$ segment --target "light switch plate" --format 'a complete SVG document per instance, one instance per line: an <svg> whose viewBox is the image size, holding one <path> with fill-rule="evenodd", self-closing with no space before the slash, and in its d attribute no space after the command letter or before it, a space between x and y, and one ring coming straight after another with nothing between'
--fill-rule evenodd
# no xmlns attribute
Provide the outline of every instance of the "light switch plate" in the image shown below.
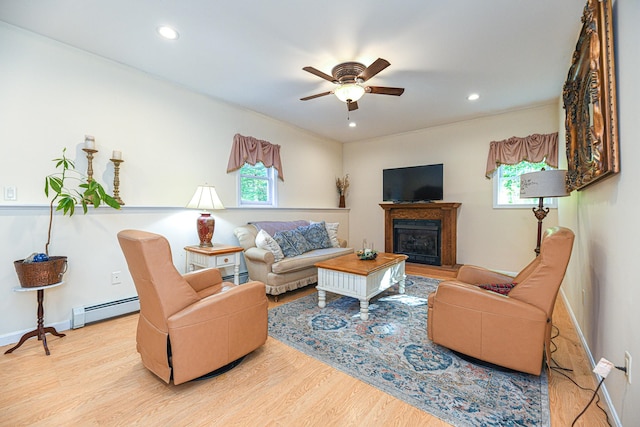
<svg viewBox="0 0 640 427"><path fill-rule="evenodd" d="M6 186L8 187L4 187L4 200L7 201L16 201L17 199L17 188L14 186Z"/></svg>

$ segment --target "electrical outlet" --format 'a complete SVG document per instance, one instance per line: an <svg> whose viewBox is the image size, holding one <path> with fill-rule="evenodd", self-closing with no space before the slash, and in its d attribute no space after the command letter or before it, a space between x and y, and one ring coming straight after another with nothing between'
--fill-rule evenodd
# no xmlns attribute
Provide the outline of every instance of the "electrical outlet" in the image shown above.
<svg viewBox="0 0 640 427"><path fill-rule="evenodd" d="M632 358L629 352L625 350L625 358L624 356L625 362L625 366L626 370L625 375L629 384L631 384L632 378L631 376Z"/></svg>
<svg viewBox="0 0 640 427"><path fill-rule="evenodd" d="M119 271L114 271L116 272L112 272L111 278L111 282L113 286L114 285L122 283L121 278L121 272Z"/></svg>

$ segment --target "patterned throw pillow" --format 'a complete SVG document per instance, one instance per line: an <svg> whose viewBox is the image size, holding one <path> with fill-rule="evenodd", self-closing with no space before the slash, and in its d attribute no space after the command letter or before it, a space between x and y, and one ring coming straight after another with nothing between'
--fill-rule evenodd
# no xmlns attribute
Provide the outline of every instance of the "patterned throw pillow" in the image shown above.
<svg viewBox="0 0 640 427"><path fill-rule="evenodd" d="M478 286L483 289L484 289L504 295L508 295L508 294L516 285L516 283L508 283L504 284L482 284Z"/></svg>
<svg viewBox="0 0 640 427"><path fill-rule="evenodd" d="M284 256L287 257L291 257L296 256L301 254L285 237L282 231L277 231L273 236L274 239L278 244L280 246Z"/></svg>
<svg viewBox="0 0 640 427"><path fill-rule="evenodd" d="M326 229L324 221L318 223L314 223L307 226L300 226L296 228L304 237L307 241L311 249L316 249L331 248L332 244Z"/></svg>
<svg viewBox="0 0 640 427"><path fill-rule="evenodd" d="M330 239L333 248L334 247L340 247L340 243L338 239L338 233L339 223L325 223L325 227ZM310 221L311 224L315 224L318 222Z"/></svg>
<svg viewBox="0 0 640 427"><path fill-rule="evenodd" d="M272 252L274 256L276 262L278 262L284 258L283 252L279 244L264 230L260 230L256 237L255 243L258 248Z"/></svg>
<svg viewBox="0 0 640 427"><path fill-rule="evenodd" d="M281 247L285 257L290 257L300 255L311 250L312 250L307 241L299 230L286 230L277 232L274 234L274 238Z"/></svg>

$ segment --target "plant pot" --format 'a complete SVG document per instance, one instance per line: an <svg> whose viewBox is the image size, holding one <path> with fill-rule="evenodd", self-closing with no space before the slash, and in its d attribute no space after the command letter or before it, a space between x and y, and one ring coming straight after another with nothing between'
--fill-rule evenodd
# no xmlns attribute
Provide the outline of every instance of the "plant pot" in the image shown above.
<svg viewBox="0 0 640 427"><path fill-rule="evenodd" d="M21 286L27 288L45 286L61 282L64 274L67 268L67 256L51 256L48 261L29 263L23 263L24 260L20 260L14 261L14 266L20 282Z"/></svg>

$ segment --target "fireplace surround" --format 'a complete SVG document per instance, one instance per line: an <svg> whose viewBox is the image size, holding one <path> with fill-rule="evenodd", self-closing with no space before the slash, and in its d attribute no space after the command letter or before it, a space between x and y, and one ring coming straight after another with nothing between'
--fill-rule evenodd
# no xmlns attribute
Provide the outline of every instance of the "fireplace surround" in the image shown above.
<svg viewBox="0 0 640 427"><path fill-rule="evenodd" d="M455 202L434 202L430 203L385 203L379 204L385 212L385 252L398 253L406 253L410 258L406 261L411 262L444 267L454 267L458 264L456 260L457 254L457 210L461 203ZM396 242L396 229L417 224L421 227L427 227L414 232L415 236L410 241L406 236L404 242ZM434 243L428 243L433 241L434 228L437 223L440 227L439 240ZM396 252L399 244L407 251ZM401 224L400 227L394 227L394 223ZM411 254L406 252L414 252L413 260ZM430 245L435 244L435 248Z"/></svg>

